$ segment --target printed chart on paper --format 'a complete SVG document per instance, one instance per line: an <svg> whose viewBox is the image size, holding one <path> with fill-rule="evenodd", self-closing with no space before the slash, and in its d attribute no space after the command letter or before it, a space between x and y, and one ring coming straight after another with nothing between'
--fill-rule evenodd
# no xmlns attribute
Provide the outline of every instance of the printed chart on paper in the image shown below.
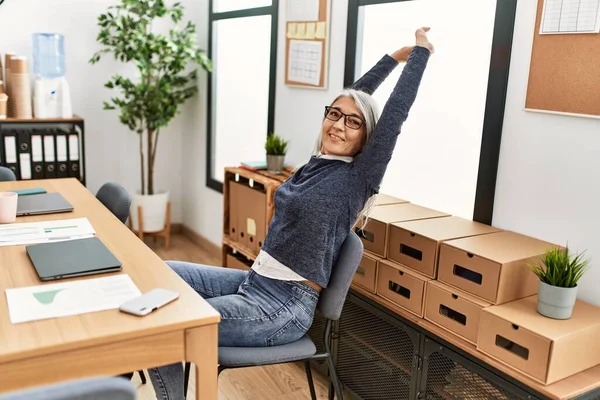
<svg viewBox="0 0 600 400"><path fill-rule="evenodd" d="M542 19L540 26L540 34L557 34L600 33L600 0L544 0Z"/></svg>
<svg viewBox="0 0 600 400"><path fill-rule="evenodd" d="M323 49L322 42L318 41L312 41L290 40L290 50L288 68L288 77L290 81L305 83L306 84L319 85L321 73L321 62L323 55Z"/></svg>

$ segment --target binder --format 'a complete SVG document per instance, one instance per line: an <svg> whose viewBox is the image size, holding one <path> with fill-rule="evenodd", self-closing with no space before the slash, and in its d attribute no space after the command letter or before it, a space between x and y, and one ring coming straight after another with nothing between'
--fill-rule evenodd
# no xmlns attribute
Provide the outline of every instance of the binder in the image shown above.
<svg viewBox="0 0 600 400"><path fill-rule="evenodd" d="M31 152L31 141L30 137L31 135L29 129L19 129L17 132L17 146L19 158L19 162L20 180L28 180L32 179Z"/></svg>
<svg viewBox="0 0 600 400"><path fill-rule="evenodd" d="M56 178L56 165L55 140L55 136L53 130L44 130L43 135L43 153L44 159L43 163L44 167L44 178Z"/></svg>
<svg viewBox="0 0 600 400"><path fill-rule="evenodd" d="M69 177L75 177L79 179L81 178L80 172L79 141L79 136L77 131L73 130L68 136L68 165Z"/></svg>
<svg viewBox="0 0 600 400"><path fill-rule="evenodd" d="M44 179L44 167L43 136L43 132L39 130L35 129L32 130L30 139L31 141L31 157L32 175L32 179Z"/></svg>
<svg viewBox="0 0 600 400"><path fill-rule="evenodd" d="M68 155L68 147L67 143L68 135L66 131L60 129L55 131L56 133L55 141L56 151L56 162L57 178L65 178L69 176Z"/></svg>
<svg viewBox="0 0 600 400"><path fill-rule="evenodd" d="M14 130L3 130L2 133L2 140L4 147L4 165L9 168L13 171L17 179L20 179L20 175L18 159L17 140L17 132Z"/></svg>

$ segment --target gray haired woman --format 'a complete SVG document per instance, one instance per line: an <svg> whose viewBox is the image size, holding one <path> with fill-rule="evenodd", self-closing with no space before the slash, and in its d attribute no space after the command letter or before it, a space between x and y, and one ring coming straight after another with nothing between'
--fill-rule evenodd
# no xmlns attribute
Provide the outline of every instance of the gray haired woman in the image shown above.
<svg viewBox="0 0 600 400"><path fill-rule="evenodd" d="M326 107L315 155L276 190L274 197L275 209L263 246L250 271L246 271L171 261L167 264L221 314L218 337L219 346L274 346L296 341L304 335L311 325L321 289L327 287L333 266L337 259L342 245L358 218L368 210L368 205L378 191L402 126L416 97L421 80L433 48L427 37L428 27L416 30L416 45L399 49L390 56L386 55L361 78ZM150 376L158 399L184 399L182 363L150 369ZM377 108L371 95L401 62L407 62L379 118Z"/></svg>

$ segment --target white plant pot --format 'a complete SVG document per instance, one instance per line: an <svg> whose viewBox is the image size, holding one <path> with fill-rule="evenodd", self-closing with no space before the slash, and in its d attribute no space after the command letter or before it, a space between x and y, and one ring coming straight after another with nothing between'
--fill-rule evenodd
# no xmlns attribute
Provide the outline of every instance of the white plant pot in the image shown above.
<svg viewBox="0 0 600 400"><path fill-rule="evenodd" d="M143 232L160 232L165 228L167 205L169 198L169 191L159 191L152 195L142 195L138 193L132 196L131 213L132 230L139 231L138 206L142 206Z"/></svg>
<svg viewBox="0 0 600 400"><path fill-rule="evenodd" d="M556 287L539 281L537 310L540 314L553 319L570 319L574 305L576 301L577 293L577 286L572 288Z"/></svg>

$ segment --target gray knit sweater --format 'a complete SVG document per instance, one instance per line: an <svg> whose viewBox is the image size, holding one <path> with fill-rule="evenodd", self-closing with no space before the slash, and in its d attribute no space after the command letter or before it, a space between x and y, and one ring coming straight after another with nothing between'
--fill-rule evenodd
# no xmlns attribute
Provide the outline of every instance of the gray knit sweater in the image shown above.
<svg viewBox="0 0 600 400"><path fill-rule="evenodd" d="M274 214L262 249L281 263L305 278L323 287L327 287L333 266L337 260L342 245L369 197L377 193L396 144L402 126L416 97L419 86L430 55L429 50L423 47L415 47L410 56L395 87L382 112L381 116L370 140L362 151L349 163L339 160L325 159L314 156L289 179L276 190L274 198L275 206ZM378 63L350 87L371 95L399 64L392 57L385 55Z"/></svg>

